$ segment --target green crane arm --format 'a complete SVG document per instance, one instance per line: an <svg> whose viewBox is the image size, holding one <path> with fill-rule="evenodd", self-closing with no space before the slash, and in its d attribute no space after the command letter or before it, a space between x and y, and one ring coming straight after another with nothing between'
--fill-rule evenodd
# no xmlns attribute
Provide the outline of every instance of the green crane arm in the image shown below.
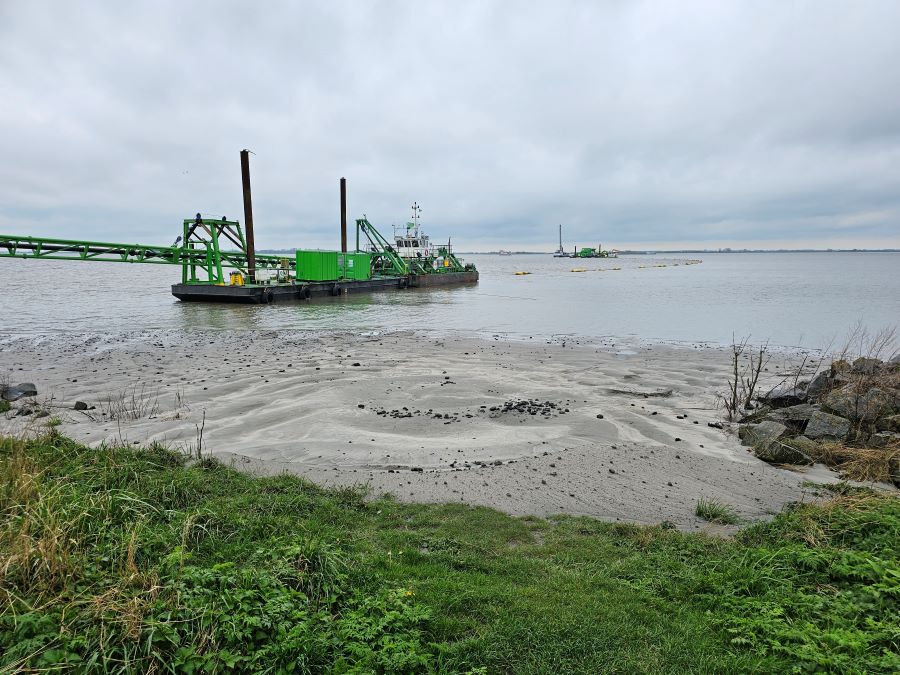
<svg viewBox="0 0 900 675"><path fill-rule="evenodd" d="M405 260L396 253L393 247L389 243L365 217L356 221L358 229L363 232L374 249L376 254L382 258L385 264L382 272L387 274L402 275L408 275L410 272L409 266Z"/></svg>

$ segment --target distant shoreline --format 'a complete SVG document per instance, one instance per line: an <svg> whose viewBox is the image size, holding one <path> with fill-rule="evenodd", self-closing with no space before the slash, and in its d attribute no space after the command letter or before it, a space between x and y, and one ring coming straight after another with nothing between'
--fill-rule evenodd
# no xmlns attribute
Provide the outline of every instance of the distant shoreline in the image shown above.
<svg viewBox="0 0 900 675"><path fill-rule="evenodd" d="M742 253L878 253L895 253L900 252L900 248L889 248L887 249L688 249L666 250L653 249L641 250L619 250L618 255L688 254ZM297 252L295 248L287 249L258 249L256 253L265 254L293 254ZM555 251L511 251L511 255L552 255ZM499 255L500 251L458 251L458 255Z"/></svg>
<svg viewBox="0 0 900 675"><path fill-rule="evenodd" d="M726 249L689 249L667 250L619 250L618 255L625 255L711 254L756 253L899 253L900 249L895 248L887 249ZM499 251L460 251L458 255L499 255ZM538 251L512 251L511 255L552 255L554 252Z"/></svg>

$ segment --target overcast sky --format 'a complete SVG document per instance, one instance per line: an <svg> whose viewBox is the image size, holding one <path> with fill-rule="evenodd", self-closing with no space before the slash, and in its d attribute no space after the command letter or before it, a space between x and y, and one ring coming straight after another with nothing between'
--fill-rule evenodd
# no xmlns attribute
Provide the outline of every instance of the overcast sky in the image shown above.
<svg viewBox="0 0 900 675"><path fill-rule="evenodd" d="M411 2L82 2L0 0L0 232L169 244L179 231L181 220L197 212L242 219L239 149L250 148L257 246L336 247L339 242L338 177L347 176L351 218L366 214L377 227L406 222L413 199L423 206L423 221L436 240L451 234L460 249L554 249L559 222L567 244L644 248L741 246L900 247L900 1L692 2Z"/></svg>

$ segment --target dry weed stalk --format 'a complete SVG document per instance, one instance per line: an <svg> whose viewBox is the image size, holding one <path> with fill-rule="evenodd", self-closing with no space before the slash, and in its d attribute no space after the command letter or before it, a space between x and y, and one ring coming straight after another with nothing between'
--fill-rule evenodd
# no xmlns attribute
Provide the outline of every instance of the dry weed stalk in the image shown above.
<svg viewBox="0 0 900 675"><path fill-rule="evenodd" d="M898 353L898 335L896 326L885 327L874 333L870 333L860 320L849 331L842 348L835 356L835 360L849 360L853 358L862 357L881 360L890 359Z"/></svg>
<svg viewBox="0 0 900 675"><path fill-rule="evenodd" d="M159 398L159 390L148 391L146 384L139 385L135 384L115 394L109 394L105 401L101 402L99 415L88 411L83 412L91 421L98 422L111 420L122 421L137 420L147 417L153 417L158 415L160 411Z"/></svg>
<svg viewBox="0 0 900 675"><path fill-rule="evenodd" d="M840 442L822 443L813 459L837 470L841 476L850 480L861 482L873 482L890 483L889 466L890 460L895 457L900 457L900 443L895 443L883 448L867 448L849 447Z"/></svg>
<svg viewBox="0 0 900 675"><path fill-rule="evenodd" d="M745 337L741 342L733 340L731 358L732 371L728 381L728 390L726 394L719 394L729 420L733 420L741 410L748 410L752 408L752 400L756 394L760 376L763 370L770 360L767 341L756 349L749 344L749 337ZM742 364L742 356L746 362Z"/></svg>

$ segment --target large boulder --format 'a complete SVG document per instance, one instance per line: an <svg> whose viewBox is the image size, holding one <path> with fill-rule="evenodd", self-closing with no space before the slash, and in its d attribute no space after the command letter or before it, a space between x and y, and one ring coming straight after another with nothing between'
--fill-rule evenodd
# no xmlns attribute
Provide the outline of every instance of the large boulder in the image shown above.
<svg viewBox="0 0 900 675"><path fill-rule="evenodd" d="M858 374L871 375L877 372L882 368L883 364L881 360L876 358L860 357L853 362L851 368L851 372Z"/></svg>
<svg viewBox="0 0 900 675"><path fill-rule="evenodd" d="M818 448L818 444L808 438L802 436L794 438L782 438L770 444L766 448L754 447L754 454L760 459L769 463L778 464L785 464L808 465L814 462L813 458Z"/></svg>
<svg viewBox="0 0 900 675"><path fill-rule="evenodd" d="M805 429L809 420L814 412L820 409L815 405L806 403L779 409L772 412L767 418L784 424L791 430L796 433L802 433Z"/></svg>
<svg viewBox="0 0 900 675"><path fill-rule="evenodd" d="M881 431L873 434L868 438L867 445L873 448L883 448L896 443L900 446L900 433L885 431Z"/></svg>
<svg viewBox="0 0 900 675"><path fill-rule="evenodd" d="M819 440L823 439L840 440L844 439L848 434L852 425L848 419L819 410L813 413L806 427L805 434L809 439Z"/></svg>
<svg viewBox="0 0 900 675"><path fill-rule="evenodd" d="M841 389L830 392L823 401L822 406L829 412L849 419L856 418L859 395L850 389Z"/></svg>
<svg viewBox="0 0 900 675"><path fill-rule="evenodd" d="M887 431L900 432L900 414L896 414L892 415L886 416L876 421L876 428L881 431Z"/></svg>
<svg viewBox="0 0 900 675"><path fill-rule="evenodd" d="M843 359L838 359L840 360L833 361L830 366L830 373L832 378L836 377L837 375L850 373L851 369L851 365L847 361Z"/></svg>
<svg viewBox="0 0 900 675"><path fill-rule="evenodd" d="M900 456L894 456L889 459L888 466L889 478L896 488L900 488Z"/></svg>
<svg viewBox="0 0 900 675"><path fill-rule="evenodd" d="M0 398L9 401L15 401L21 398L35 396L38 394L36 386L32 383L25 382L14 386L4 387L0 390Z"/></svg>
<svg viewBox="0 0 900 675"><path fill-rule="evenodd" d="M823 401L823 407L830 412L854 421L873 422L892 413L896 409L896 394L874 387L862 394L858 394L850 388L846 388L830 392Z"/></svg>
<svg viewBox="0 0 900 675"><path fill-rule="evenodd" d="M768 418L776 421L784 422L788 421L793 422L808 422L814 412L820 409L818 406L812 404L804 403L775 410L769 414Z"/></svg>
<svg viewBox="0 0 900 675"><path fill-rule="evenodd" d="M767 419L772 410L770 406L763 405L756 409L743 415L743 417L738 421L742 424L746 424L757 423Z"/></svg>
<svg viewBox="0 0 900 675"><path fill-rule="evenodd" d="M860 397L858 408L858 414L863 421L874 421L897 412L898 406L898 394L896 390L892 391L887 391L877 387L873 387Z"/></svg>
<svg viewBox="0 0 900 675"><path fill-rule="evenodd" d="M811 402L816 402L834 386L829 371L820 371L813 379L806 388L807 400Z"/></svg>
<svg viewBox="0 0 900 675"><path fill-rule="evenodd" d="M778 422L766 420L758 424L745 425L739 428L739 438L747 445L753 446L754 451L758 451L760 448L764 450L784 436L788 434L788 430L786 426Z"/></svg>
<svg viewBox="0 0 900 675"><path fill-rule="evenodd" d="M784 385L774 388L759 398L766 404L774 408L780 408L792 406L805 402L807 396L805 387L799 386L794 386Z"/></svg>

